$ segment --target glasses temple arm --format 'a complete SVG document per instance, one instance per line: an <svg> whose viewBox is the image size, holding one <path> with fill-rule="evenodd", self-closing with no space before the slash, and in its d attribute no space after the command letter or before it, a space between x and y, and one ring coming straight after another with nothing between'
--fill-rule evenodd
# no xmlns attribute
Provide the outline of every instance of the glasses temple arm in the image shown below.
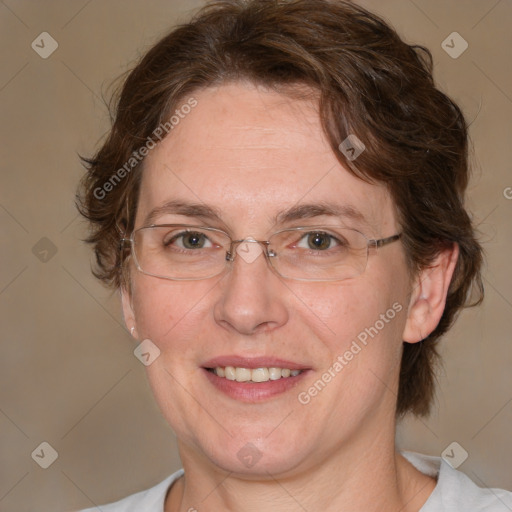
<svg viewBox="0 0 512 512"><path fill-rule="evenodd" d="M369 240L369 245L372 246L377 247L381 247L388 244L398 240L401 238L402 234L403 233L399 233L386 238L375 240Z"/></svg>

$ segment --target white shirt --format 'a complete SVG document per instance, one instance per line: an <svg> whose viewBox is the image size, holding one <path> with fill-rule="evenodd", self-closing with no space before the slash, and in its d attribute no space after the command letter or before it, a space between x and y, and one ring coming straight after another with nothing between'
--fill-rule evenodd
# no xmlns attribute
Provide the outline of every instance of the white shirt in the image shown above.
<svg viewBox="0 0 512 512"><path fill-rule="evenodd" d="M512 512L512 492L501 489L487 489L479 487L463 473L452 468L449 464L439 457L434 457L412 452L402 452L403 456L422 473L437 479L437 486L419 512ZM137 493L111 504L85 509L79 512L143 512L164 512L164 504L167 491L174 482L184 474L184 470L180 469L155 486L147 490Z"/></svg>

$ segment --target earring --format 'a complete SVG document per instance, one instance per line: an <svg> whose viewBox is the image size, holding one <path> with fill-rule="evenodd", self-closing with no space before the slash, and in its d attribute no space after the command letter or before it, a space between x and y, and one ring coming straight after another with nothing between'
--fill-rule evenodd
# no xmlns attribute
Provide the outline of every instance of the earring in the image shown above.
<svg viewBox="0 0 512 512"><path fill-rule="evenodd" d="M133 336L135 328L133 325L130 330L132 336Z"/></svg>

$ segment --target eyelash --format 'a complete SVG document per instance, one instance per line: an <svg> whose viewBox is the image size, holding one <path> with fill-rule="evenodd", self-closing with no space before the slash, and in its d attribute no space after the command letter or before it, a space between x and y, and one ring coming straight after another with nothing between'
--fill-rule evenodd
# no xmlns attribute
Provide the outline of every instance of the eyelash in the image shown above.
<svg viewBox="0 0 512 512"><path fill-rule="evenodd" d="M337 247L346 247L347 243L346 240L342 240L334 235L325 231L309 231L305 232L302 232L299 239L291 244L292 247L300 248L299 246L303 241L307 243L308 237L314 235L329 237L329 247L322 249L302 248L303 249L318 253L326 252ZM174 249L186 252L194 249L184 247L183 240L187 235L198 235L205 241L210 244L210 248L217 246L218 244L214 243L206 234L200 232L188 231L183 231L173 235L169 240L165 241L165 236L163 243L164 247L169 247L174 244ZM174 242L181 240L181 243L176 243ZM199 249L205 248L204 246Z"/></svg>

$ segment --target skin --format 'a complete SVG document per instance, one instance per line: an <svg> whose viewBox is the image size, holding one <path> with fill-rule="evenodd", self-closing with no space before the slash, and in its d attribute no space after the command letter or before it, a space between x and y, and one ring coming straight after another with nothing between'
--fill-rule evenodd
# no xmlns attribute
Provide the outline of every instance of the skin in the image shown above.
<svg viewBox="0 0 512 512"><path fill-rule="evenodd" d="M440 254L432 268L413 278L408 274L402 243L396 242L371 252L364 274L341 282L308 283L281 279L272 272L263 256L248 264L239 256L224 275L199 281L171 281L148 276L131 268L131 292L121 290L125 322L138 340L151 339L162 353L147 369L148 379L163 415L175 431L185 474L168 492L165 511L258 511L266 509L344 511L418 511L435 488L435 480L419 472L395 451L395 407L402 342L417 343L435 328L444 309L446 294L458 254L457 246ZM370 238L382 238L400 232L392 200L385 186L363 183L340 165L330 149L321 128L315 103L299 100L246 83L233 83L196 92L197 106L145 159L136 227L140 227L150 210L172 199L206 204L220 210L221 220L165 214L154 223L202 223L226 230L235 239L251 236L262 241L282 226L274 224L274 215L297 204L329 202L352 206L364 214L366 224L343 218L345 224L359 229ZM229 354L281 357L313 368L297 388L257 404L247 404L223 395L205 377L200 366L210 358ZM404 307L308 405L299 404L297 394L308 389L350 346L359 333L376 322L396 302ZM236 453L250 442L261 452L261 459L251 468L244 467ZM328 216L298 220L292 226L333 222Z"/></svg>

